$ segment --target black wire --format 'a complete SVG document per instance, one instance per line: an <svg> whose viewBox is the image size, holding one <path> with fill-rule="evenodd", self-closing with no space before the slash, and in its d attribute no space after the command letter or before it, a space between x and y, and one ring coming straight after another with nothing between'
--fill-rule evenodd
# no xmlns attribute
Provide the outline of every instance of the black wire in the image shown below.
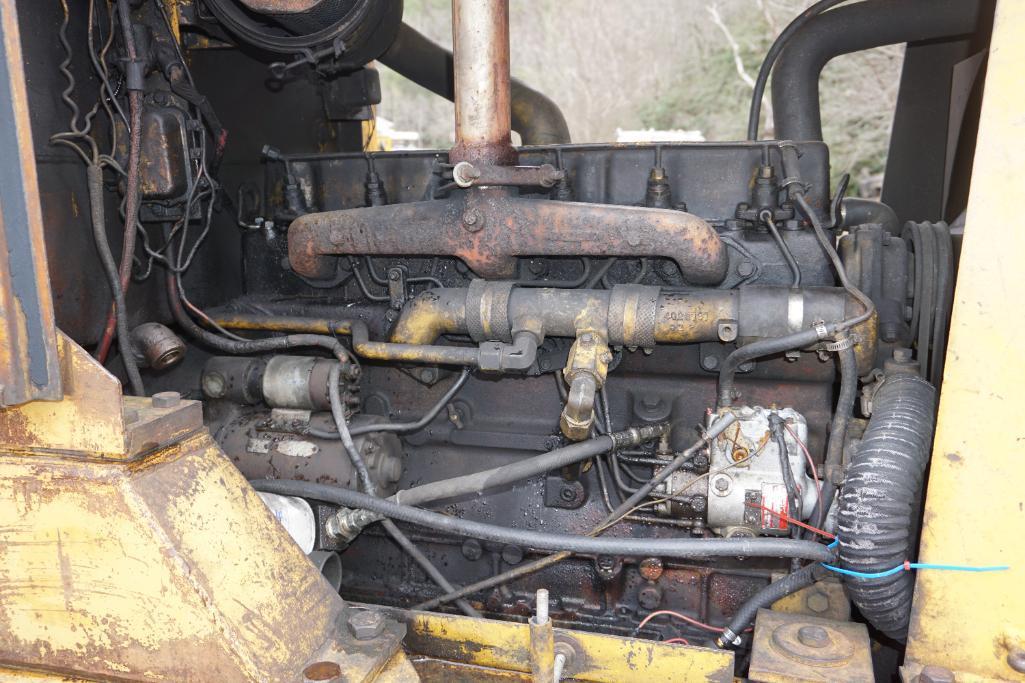
<svg viewBox="0 0 1025 683"><path fill-rule="evenodd" d="M846 0L821 0L805 10L789 23L772 44L761 65L755 81L750 107L747 134L747 140L753 141L758 139L761 105L770 72L776 60L786 44L795 33L810 20L824 11Z"/></svg>

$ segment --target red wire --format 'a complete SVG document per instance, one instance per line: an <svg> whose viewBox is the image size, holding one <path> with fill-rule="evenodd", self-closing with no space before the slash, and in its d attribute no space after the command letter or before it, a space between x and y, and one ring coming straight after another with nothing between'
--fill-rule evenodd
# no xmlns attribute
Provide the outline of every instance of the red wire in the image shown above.
<svg viewBox="0 0 1025 683"><path fill-rule="evenodd" d="M668 610L658 610L647 615L640 623L637 627L638 630L644 627L649 621L658 616L664 615L668 615L700 628L717 633L722 633L724 629L720 627L713 626L674 611Z"/></svg>
<svg viewBox="0 0 1025 683"><path fill-rule="evenodd" d="M750 501L745 501L745 505L762 510L778 517L790 523L798 526L830 539L835 539L835 535L807 524L797 520L784 513L773 510L758 503Z"/></svg>
<svg viewBox="0 0 1025 683"><path fill-rule="evenodd" d="M783 425L787 431L794 439L802 450L811 469L814 480L816 484L819 510L821 510L823 505L822 498L822 488L814 462L806 446L798 437L789 424L783 421Z"/></svg>
<svg viewBox="0 0 1025 683"><path fill-rule="evenodd" d="M663 643L668 644L676 644L691 645L687 639L680 637L676 638L673 638L663 641Z"/></svg>

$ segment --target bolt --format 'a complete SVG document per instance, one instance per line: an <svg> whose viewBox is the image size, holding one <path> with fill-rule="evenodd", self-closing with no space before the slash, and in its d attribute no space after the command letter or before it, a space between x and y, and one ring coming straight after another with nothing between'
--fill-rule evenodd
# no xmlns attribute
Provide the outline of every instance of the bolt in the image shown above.
<svg viewBox="0 0 1025 683"><path fill-rule="evenodd" d="M479 213L475 210L465 211L462 217L462 221L464 228L470 232L478 232L483 226L483 221Z"/></svg>
<svg viewBox="0 0 1025 683"><path fill-rule="evenodd" d="M388 274L388 279L391 281L398 281L400 277L400 273L397 269L389 269Z"/></svg>
<svg viewBox="0 0 1025 683"><path fill-rule="evenodd" d="M437 371L432 368L424 368L420 371L419 376L420 380L425 383L434 383L437 379Z"/></svg>
<svg viewBox="0 0 1025 683"><path fill-rule="evenodd" d="M177 392L171 391L155 393L151 398L152 406L156 408L173 408L178 406L182 396Z"/></svg>
<svg viewBox="0 0 1025 683"><path fill-rule="evenodd" d="M737 264L736 271L738 275L745 278L751 276L755 271L755 265L749 260L744 260Z"/></svg>
<svg viewBox="0 0 1025 683"><path fill-rule="evenodd" d="M563 501L568 502L573 502L576 498L576 493L573 488L569 487L563 487L560 491L560 497Z"/></svg>
<svg viewBox="0 0 1025 683"><path fill-rule="evenodd" d="M1019 673L1025 674L1025 649L1019 648L1015 648L1008 653L1006 660L1009 666L1015 671Z"/></svg>
<svg viewBox="0 0 1025 683"><path fill-rule="evenodd" d="M714 486L717 491L724 492L728 490L730 485L729 481L725 478L719 478L714 481Z"/></svg>
<svg viewBox="0 0 1025 683"><path fill-rule="evenodd" d="M653 557L642 559L639 566L639 572L643 578L649 581L655 581L659 579L663 572L663 563L659 558Z"/></svg>
<svg viewBox="0 0 1025 683"><path fill-rule="evenodd" d="M353 636L358 640L369 640L377 637L383 632L385 625L384 617L379 612L370 610L360 610L349 616L348 623L348 627Z"/></svg>
<svg viewBox="0 0 1025 683"><path fill-rule="evenodd" d="M553 679L556 683L560 683L567 660L567 657L565 653L560 652L556 653L553 665Z"/></svg>
<svg viewBox="0 0 1025 683"><path fill-rule="evenodd" d="M710 371L715 370L719 365L719 357L712 355L706 355L701 358L701 365L703 369Z"/></svg>
<svg viewBox="0 0 1025 683"><path fill-rule="evenodd" d="M518 545L508 544L502 548L501 554L503 561L510 565L516 565L523 561L523 550Z"/></svg>
<svg viewBox="0 0 1025 683"><path fill-rule="evenodd" d="M827 646L831 643L831 639L827 630L821 626L813 625L807 625L799 628L797 635L799 642L807 647L818 648L822 648Z"/></svg>
<svg viewBox="0 0 1025 683"><path fill-rule="evenodd" d="M338 680L341 675L341 668L336 662L320 661L307 666L303 671L303 676L306 681L314 682Z"/></svg>
<svg viewBox="0 0 1025 683"><path fill-rule="evenodd" d="M703 512L707 507L707 501L705 496L699 495L694 495L689 499L689 503L692 509L696 512Z"/></svg>
<svg viewBox="0 0 1025 683"><path fill-rule="evenodd" d="M549 594L548 589L537 589L536 596L534 623L538 625L546 624L549 620Z"/></svg>
<svg viewBox="0 0 1025 683"><path fill-rule="evenodd" d="M211 398L219 398L223 397L226 389L226 380L222 374L215 372L211 372L204 375L202 379L202 387L205 395Z"/></svg>
<svg viewBox="0 0 1025 683"><path fill-rule="evenodd" d="M928 665L923 667L916 679L917 683L954 683L955 679L953 672L945 667L934 665Z"/></svg>
<svg viewBox="0 0 1025 683"><path fill-rule="evenodd" d="M462 545L462 553L465 558L471 561L476 561L482 556L483 552L482 544L475 539L467 539Z"/></svg>
<svg viewBox="0 0 1025 683"><path fill-rule="evenodd" d="M819 614L826 612L829 608L829 599L827 595L821 592L816 591L808 595L806 599L806 604L809 610Z"/></svg>

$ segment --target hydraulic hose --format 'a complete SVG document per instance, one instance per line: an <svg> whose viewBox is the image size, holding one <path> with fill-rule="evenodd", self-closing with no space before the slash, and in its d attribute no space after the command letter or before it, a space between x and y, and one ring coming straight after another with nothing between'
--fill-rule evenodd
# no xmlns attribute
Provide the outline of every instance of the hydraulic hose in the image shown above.
<svg viewBox="0 0 1025 683"><path fill-rule="evenodd" d="M555 449L543 454L494 468L458 477L432 482L412 488L399 491L389 498L394 502L412 506L465 495L479 494L486 490L526 480L535 476L583 461L614 449L637 445L661 437L668 429L668 423L658 423L598 437ZM366 525L382 519L383 515L375 514L363 509L355 509L338 519L339 529L347 537L353 537ZM728 419L717 433L721 432L732 419ZM688 454L692 455L697 449L689 449Z"/></svg>
<svg viewBox="0 0 1025 683"><path fill-rule="evenodd" d="M839 483L841 476L843 451L847 429L853 413L854 403L857 395L858 379L855 354L852 345L837 351L840 368L841 382L836 406L831 423L824 465L824 477L834 483Z"/></svg>
<svg viewBox="0 0 1025 683"><path fill-rule="evenodd" d="M980 4L977 0L868 0L824 12L810 19L788 42L780 55L772 76L772 97L777 140L822 140L819 83L822 68L833 58L840 55L886 45L948 38L972 33L976 27Z"/></svg>
<svg viewBox="0 0 1025 683"><path fill-rule="evenodd" d="M813 584L815 580L815 571L818 565L814 564L805 567L769 584L742 604L723 631L722 635L715 639L715 645L722 649L729 645L739 645L741 641L739 635L753 623L759 609L770 607L773 603L782 598Z"/></svg>
<svg viewBox="0 0 1025 683"><path fill-rule="evenodd" d="M87 175L91 220L94 238L99 255L111 289L114 307L118 347L132 393L137 396L145 396L145 391L132 345L128 325L124 296L117 267L112 255L106 233L102 167L98 165L90 165L87 169Z"/></svg>
<svg viewBox="0 0 1025 683"><path fill-rule="evenodd" d="M351 461L363 488L369 496L377 497L376 487L365 463L349 432L339 391L340 377L343 365L339 363L332 367L329 378L329 398L332 416L344 448ZM453 587L424 553L418 549L391 519L385 519L383 523L384 528L396 543L419 564L426 574L444 590L452 591ZM483 616L465 600L459 600L455 602L467 616L479 618Z"/></svg>
<svg viewBox="0 0 1025 683"><path fill-rule="evenodd" d="M561 551L593 555L618 555L639 557L658 556L677 558L745 557L765 557L798 558L819 562L830 562L833 558L832 550L816 542L769 538L698 538L668 539L595 537L508 528L454 517L395 503L341 487L294 480L256 480L250 483L258 490L319 500L350 508L364 508L394 519L452 534L500 543L509 543L542 550Z"/></svg>
<svg viewBox="0 0 1025 683"><path fill-rule="evenodd" d="M929 459L935 419L935 388L915 373L888 374L873 397L873 412L864 435L848 469L839 499L837 522L840 567L862 573L882 572L910 560L915 548L914 528L918 517L925 470ZM891 637L902 641L906 636L914 587L913 573L899 572L882 578L867 578L845 575L844 580L852 600L869 622Z"/></svg>
<svg viewBox="0 0 1025 683"><path fill-rule="evenodd" d="M130 125L128 159L126 172L125 199L125 223L119 275L122 294L126 294L130 283L135 244L137 215L139 211L143 105L143 90L130 87L128 91ZM118 19L120 23L127 61L130 66L139 59L130 13L128 0L117 0ZM112 306L107 318L102 337L96 352L96 358L103 364L109 351L115 331L117 314L116 307Z"/></svg>

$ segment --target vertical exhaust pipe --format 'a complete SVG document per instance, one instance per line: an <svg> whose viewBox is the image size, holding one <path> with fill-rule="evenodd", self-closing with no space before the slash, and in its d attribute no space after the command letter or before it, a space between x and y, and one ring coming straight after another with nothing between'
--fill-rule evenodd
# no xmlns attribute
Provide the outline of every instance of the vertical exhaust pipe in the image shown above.
<svg viewBox="0 0 1025 683"><path fill-rule="evenodd" d="M452 13L455 97L455 145L449 154L452 163L465 161L478 166L515 164L517 156L511 142L511 120L509 22L508 0L452 0Z"/></svg>

